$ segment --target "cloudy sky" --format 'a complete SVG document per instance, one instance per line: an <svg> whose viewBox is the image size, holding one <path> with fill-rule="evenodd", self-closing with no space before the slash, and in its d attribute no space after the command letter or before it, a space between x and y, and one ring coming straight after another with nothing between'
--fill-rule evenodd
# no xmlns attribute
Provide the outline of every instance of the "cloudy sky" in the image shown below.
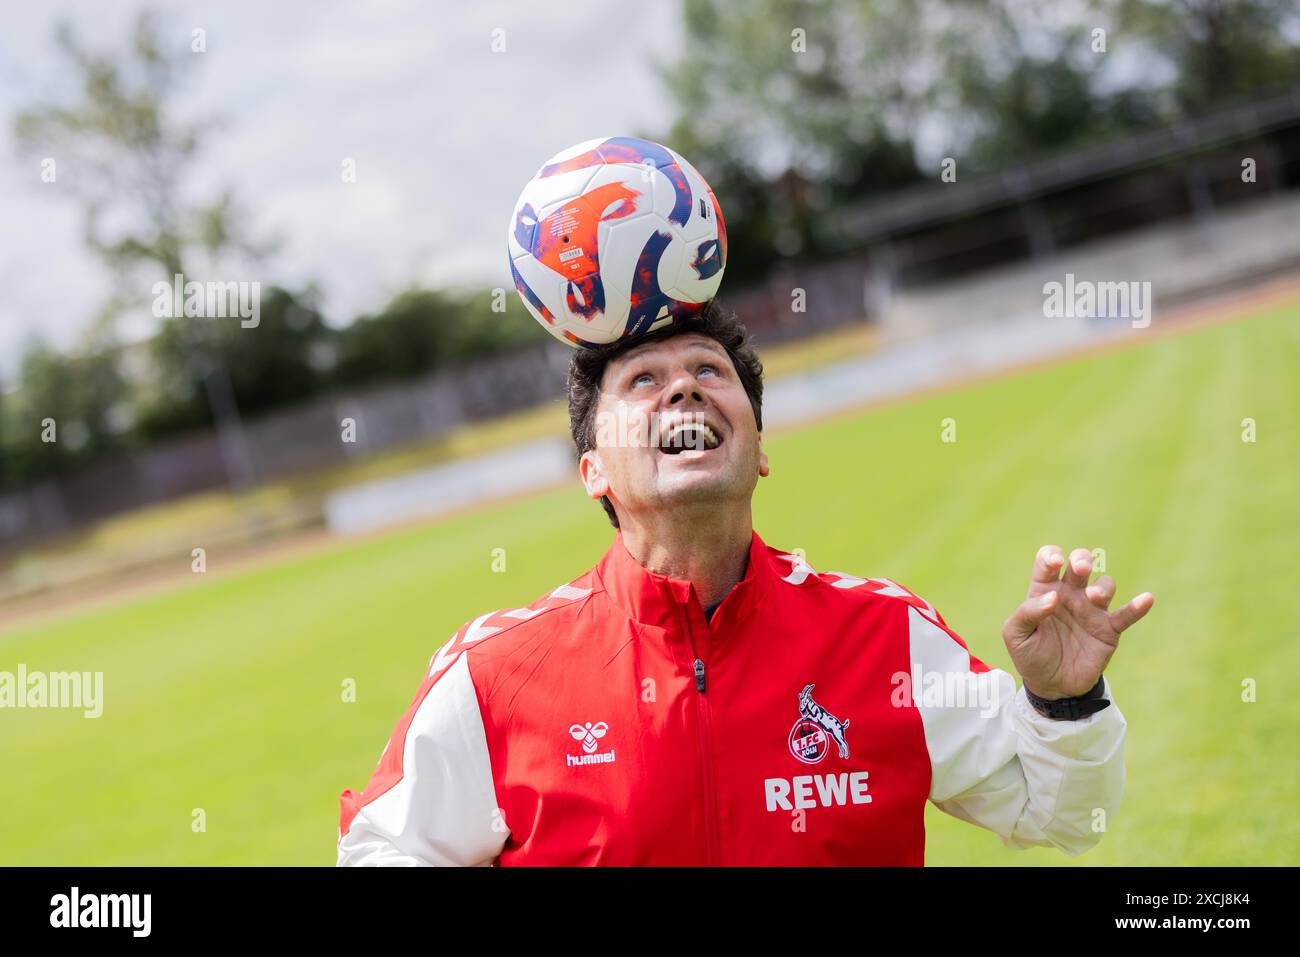
<svg viewBox="0 0 1300 957"><path fill-rule="evenodd" d="M505 250L507 221L518 192L543 160L570 144L596 136L662 132L671 121L671 109L653 65L672 62L681 30L677 2L625 3L585 0L550 3L383 0L357 4L331 0L184 2L162 5L166 39L195 60L192 78L176 101L187 118L216 117L194 184L201 190L229 184L244 202L255 234L279 237L282 243L258 279L294 284L316 279L325 293L325 313L336 322L375 308L409 282L510 286ZM57 21L71 21L84 45L106 52L123 46L140 3L119 0L31 3L0 1L0 203L6 227L0 235L0 377L10 377L21 348L35 335L64 348L83 333L111 286L108 275L83 249L80 211L63 174L55 184L41 183L39 158L19 155L12 136L15 111L42 102L68 100L75 90L52 38ZM151 324L146 305L124 319L133 336ZM195 28L206 31L206 53L188 53ZM341 181L343 159L356 160L356 183ZM504 30L505 52L492 52L495 29Z"/></svg>

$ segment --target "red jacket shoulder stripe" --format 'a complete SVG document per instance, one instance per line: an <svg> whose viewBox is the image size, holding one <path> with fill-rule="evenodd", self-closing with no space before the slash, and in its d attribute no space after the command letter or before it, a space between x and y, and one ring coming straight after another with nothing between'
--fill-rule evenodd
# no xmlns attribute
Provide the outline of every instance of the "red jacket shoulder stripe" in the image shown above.
<svg viewBox="0 0 1300 957"><path fill-rule="evenodd" d="M465 624L444 643L430 660L428 677L432 677L441 672L454 661L461 651L483 640L505 632L542 614L587 598L592 592L591 588L570 583L562 585L525 607L494 611L480 616Z"/></svg>

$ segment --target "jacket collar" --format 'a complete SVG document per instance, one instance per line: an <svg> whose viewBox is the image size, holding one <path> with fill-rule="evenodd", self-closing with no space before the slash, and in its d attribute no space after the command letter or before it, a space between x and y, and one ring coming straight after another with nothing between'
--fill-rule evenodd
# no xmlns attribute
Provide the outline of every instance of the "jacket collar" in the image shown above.
<svg viewBox="0 0 1300 957"><path fill-rule="evenodd" d="M704 625L703 609L692 583L647 571L627 550L621 529L611 546L595 568L596 575L611 600L637 622L664 628L679 627L683 610L700 624ZM767 547L757 533L752 531L748 561L744 577L723 600L707 626L717 630L742 621L759 605L770 585L773 575Z"/></svg>

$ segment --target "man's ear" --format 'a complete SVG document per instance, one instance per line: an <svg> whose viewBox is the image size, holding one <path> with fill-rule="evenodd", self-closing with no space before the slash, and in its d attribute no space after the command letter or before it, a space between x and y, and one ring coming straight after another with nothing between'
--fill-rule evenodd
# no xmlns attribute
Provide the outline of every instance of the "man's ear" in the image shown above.
<svg viewBox="0 0 1300 957"><path fill-rule="evenodd" d="M770 469L768 457L762 446L762 432L758 433L759 445L759 477L767 477L770 473Z"/></svg>
<svg viewBox="0 0 1300 957"><path fill-rule="evenodd" d="M579 463L579 468L581 477L589 498L597 500L609 493L609 482L605 474L598 452L594 450L590 450L582 454Z"/></svg>

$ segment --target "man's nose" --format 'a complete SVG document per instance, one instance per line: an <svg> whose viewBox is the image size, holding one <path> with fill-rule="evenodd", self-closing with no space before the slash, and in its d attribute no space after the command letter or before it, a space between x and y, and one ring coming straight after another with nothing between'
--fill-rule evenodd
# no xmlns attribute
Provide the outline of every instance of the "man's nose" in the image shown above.
<svg viewBox="0 0 1300 957"><path fill-rule="evenodd" d="M694 376L684 370L680 370L673 378L670 383L668 405L675 405L689 401L703 402L703 392Z"/></svg>

